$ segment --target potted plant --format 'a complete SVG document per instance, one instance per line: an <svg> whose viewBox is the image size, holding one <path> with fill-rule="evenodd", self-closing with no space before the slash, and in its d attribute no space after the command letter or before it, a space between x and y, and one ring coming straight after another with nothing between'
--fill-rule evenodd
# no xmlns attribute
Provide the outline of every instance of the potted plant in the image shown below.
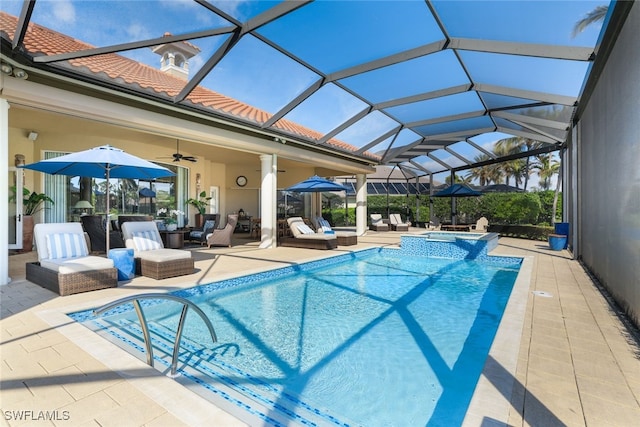
<svg viewBox="0 0 640 427"><path fill-rule="evenodd" d="M22 236L23 240L22 249L24 252L28 252L32 251L33 245L33 230L34 224L33 215L46 208L46 203L54 204L54 201L46 194L28 190L27 188L23 188L23 231ZM13 192L9 199L10 202L16 202L16 186L12 186L11 188Z"/></svg>
<svg viewBox="0 0 640 427"><path fill-rule="evenodd" d="M191 198L187 199L186 203L196 208L198 212L196 213L195 218L196 227L203 227L203 216L206 212L206 209L211 198L212 197L208 197L206 191L202 191L196 198Z"/></svg>

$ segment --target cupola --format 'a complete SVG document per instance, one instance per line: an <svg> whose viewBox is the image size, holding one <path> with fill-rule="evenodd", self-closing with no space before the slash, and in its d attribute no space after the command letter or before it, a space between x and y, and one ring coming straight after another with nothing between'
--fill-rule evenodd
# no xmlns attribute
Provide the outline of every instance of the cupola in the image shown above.
<svg viewBox="0 0 640 427"><path fill-rule="evenodd" d="M189 60L200 52L199 48L192 44L184 41L163 44L152 47L153 52L161 56L161 71L165 72L173 76L187 80L189 76ZM162 36L166 37L171 36L171 33L166 33Z"/></svg>

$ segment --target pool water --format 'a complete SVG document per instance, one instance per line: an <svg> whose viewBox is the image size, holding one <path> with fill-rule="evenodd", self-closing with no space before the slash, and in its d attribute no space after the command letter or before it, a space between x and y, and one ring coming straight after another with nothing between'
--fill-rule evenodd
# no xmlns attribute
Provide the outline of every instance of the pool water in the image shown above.
<svg viewBox="0 0 640 427"><path fill-rule="evenodd" d="M219 340L213 345L204 324L193 312L186 321L179 367L183 375L201 384L211 393L220 394L268 424L396 426L458 425L462 422L519 270L519 262L485 262L406 256L396 250L375 251L331 265L307 269L245 285L212 287L211 292L183 291L211 318ZM156 359L168 364L162 354L170 354L181 307L175 302L148 304L144 310L152 332ZM138 321L133 310L126 309L90 322L141 349Z"/></svg>

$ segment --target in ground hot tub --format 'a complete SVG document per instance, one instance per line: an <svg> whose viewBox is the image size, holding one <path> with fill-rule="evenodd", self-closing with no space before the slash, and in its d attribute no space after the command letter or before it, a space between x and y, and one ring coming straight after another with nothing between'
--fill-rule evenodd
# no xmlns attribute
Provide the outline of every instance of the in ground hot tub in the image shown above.
<svg viewBox="0 0 640 427"><path fill-rule="evenodd" d="M496 248L498 243L498 233L477 233L461 232L431 231L421 235L405 235L401 236L401 248L405 253L421 256L438 257L460 259L475 259L487 257L489 252Z"/></svg>

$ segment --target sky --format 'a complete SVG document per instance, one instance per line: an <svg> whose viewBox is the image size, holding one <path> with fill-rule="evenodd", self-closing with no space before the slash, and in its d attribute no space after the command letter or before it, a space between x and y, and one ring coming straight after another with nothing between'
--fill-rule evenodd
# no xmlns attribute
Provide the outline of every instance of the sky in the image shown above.
<svg viewBox="0 0 640 427"><path fill-rule="evenodd" d="M306 5L258 30L260 35L279 44L310 66L304 67L252 35L244 37L205 79L201 85L256 107L274 113L320 78L316 71L329 74L392 54L443 40L443 32L422 0L391 0L355 1L325 0ZM458 53L468 66L464 70L451 50L447 50L341 80L340 85L360 93L371 102L381 102L468 83L468 75L478 82L576 97L580 92L589 63L465 51ZM38 0L32 17L33 21L96 46L104 46L158 37L167 32L178 34L228 26L229 22L191 0L110 0ZM575 37L570 36L575 23L602 1L436 1L432 3L450 37L586 47L595 47L601 26L594 25ZM327 133L368 105L337 85L327 84L285 117L320 133ZM389 109L390 114L410 120L442 116L455 111L462 105L470 112L483 107L476 94L469 92ZM380 112L374 112L335 137L358 147L362 147L399 124ZM279 2L228 1L210 1L238 21L246 22ZM189 41L200 48L201 53L189 61L190 75L194 74L229 36L222 35ZM120 53L154 67L159 67L160 57L146 48ZM1 0L0 9L16 15L20 13L21 1ZM416 141L421 136L405 130L397 139L395 147ZM478 137L478 144L489 148L504 135L495 133L487 137ZM479 152L465 143L455 146L463 156L473 159ZM459 160L444 151L439 158L457 164ZM384 150L392 140L388 139L369 151ZM428 160L424 167L440 169L436 162Z"/></svg>

